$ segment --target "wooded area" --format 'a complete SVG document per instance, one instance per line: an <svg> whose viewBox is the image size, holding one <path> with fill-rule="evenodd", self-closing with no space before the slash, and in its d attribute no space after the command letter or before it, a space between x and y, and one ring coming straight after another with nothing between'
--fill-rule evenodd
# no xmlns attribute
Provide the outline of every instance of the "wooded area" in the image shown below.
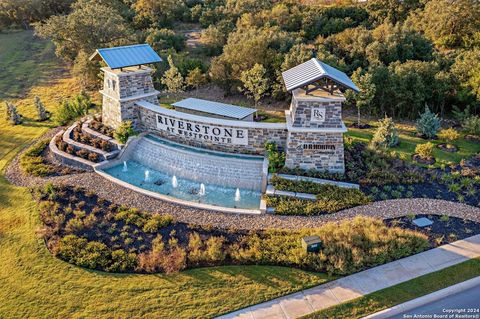
<svg viewBox="0 0 480 319"><path fill-rule="evenodd" d="M427 104L431 110L443 117L454 112L459 118L478 113L480 109L480 3L472 0L411 0L407 1L375 0L360 3L311 1L307 4L289 0L78 0L0 0L0 29L35 27L38 35L52 40L56 47L56 55L73 64L73 70L85 86L95 86L98 82L98 68L87 59L96 48L135 43L147 42L165 58L162 65L157 66L155 77L156 85L172 92L198 88L208 80L216 84L227 94L240 91L253 99L256 103L267 96L281 100L288 98L281 79L281 72L307 60L313 56L347 73L362 90L359 95L347 94L350 104L361 108L363 113L381 116L385 114L398 118L417 118ZM186 47L185 26L201 30L200 45L194 49Z"/></svg>

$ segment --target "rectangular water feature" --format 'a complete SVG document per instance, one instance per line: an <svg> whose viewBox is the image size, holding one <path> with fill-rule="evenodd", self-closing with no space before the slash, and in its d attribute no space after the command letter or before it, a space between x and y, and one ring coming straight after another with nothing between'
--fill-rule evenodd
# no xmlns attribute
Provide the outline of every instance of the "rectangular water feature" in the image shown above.
<svg viewBox="0 0 480 319"><path fill-rule="evenodd" d="M126 161L126 168L123 163L106 169L105 168L104 172L120 180L132 185L154 192L187 201L223 207L245 209L259 209L261 197L261 192L259 191L218 185L210 183L203 183L205 187L201 187L202 182L198 180L197 181L183 177L179 177L175 176L176 182L173 181L174 175L156 170L148 166L144 165L132 160Z"/></svg>

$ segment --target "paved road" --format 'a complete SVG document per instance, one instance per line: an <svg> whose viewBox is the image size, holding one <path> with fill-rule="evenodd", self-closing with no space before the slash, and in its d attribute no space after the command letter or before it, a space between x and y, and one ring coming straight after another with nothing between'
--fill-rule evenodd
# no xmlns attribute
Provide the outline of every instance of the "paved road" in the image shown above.
<svg viewBox="0 0 480 319"><path fill-rule="evenodd" d="M453 295L448 296L439 300L417 308L407 311L395 316L389 317L391 319L422 318L461 318L476 319L480 318L480 285ZM470 308L472 312L468 312ZM458 312L458 316L454 316L457 314ZM453 315L453 317L448 316ZM451 311L453 312L446 312Z"/></svg>

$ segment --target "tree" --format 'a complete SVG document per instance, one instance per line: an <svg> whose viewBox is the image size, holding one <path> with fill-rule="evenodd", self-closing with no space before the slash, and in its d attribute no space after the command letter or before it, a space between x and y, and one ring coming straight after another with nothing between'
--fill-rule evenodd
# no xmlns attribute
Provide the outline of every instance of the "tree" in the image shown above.
<svg viewBox="0 0 480 319"><path fill-rule="evenodd" d="M253 68L249 70L242 72L240 80L242 81L244 88L244 93L249 97L254 99L256 108L259 101L266 93L269 87L268 80L265 76L266 70L261 64L255 64Z"/></svg>
<svg viewBox="0 0 480 319"><path fill-rule="evenodd" d="M197 67L189 72L187 76L186 81L187 84L195 89L195 94L197 97L198 93L198 89L199 87L207 82L205 75L202 73L201 69Z"/></svg>
<svg viewBox="0 0 480 319"><path fill-rule="evenodd" d="M437 45L452 48L464 45L464 42L474 37L480 26L480 2L473 0L458 0L454 1L444 0L431 0L426 2L424 10L418 11L411 15L409 23L413 24L415 28L424 32L426 36L434 41Z"/></svg>
<svg viewBox="0 0 480 319"><path fill-rule="evenodd" d="M184 89L184 79L183 77L174 63L171 55L169 55L168 58L169 69L167 70L161 80L162 84L164 84L167 88L168 92L175 93L182 92Z"/></svg>
<svg viewBox="0 0 480 319"><path fill-rule="evenodd" d="M419 0L407 0L403 1L391 0L369 0L367 3L367 7L370 14L376 21L380 24L386 21L393 24L404 21L407 17L410 12L418 8L421 8L423 2Z"/></svg>
<svg viewBox="0 0 480 319"><path fill-rule="evenodd" d="M22 116L19 114L15 105L11 103L7 102L6 103L6 120L12 124L13 125L17 125L22 123L23 121Z"/></svg>
<svg viewBox="0 0 480 319"><path fill-rule="evenodd" d="M385 117L383 120L379 120L379 124L377 129L372 138L370 145L373 149L385 149L396 146L399 143L398 138L398 133L392 118Z"/></svg>
<svg viewBox="0 0 480 319"><path fill-rule="evenodd" d="M129 43L131 32L123 17L112 7L93 1L79 1L72 5L72 10L70 14L64 15L52 16L44 22L36 25L36 34L45 38L50 38L56 47L56 55L70 62L74 61L80 51L91 54L98 48Z"/></svg>
<svg viewBox="0 0 480 319"><path fill-rule="evenodd" d="M147 30L148 34L146 41L149 45L150 44L155 51L160 51L168 49L173 48L177 51L182 51L185 47L185 36L176 34L173 30L162 28L164 29L151 29Z"/></svg>
<svg viewBox="0 0 480 319"><path fill-rule="evenodd" d="M475 95L478 100L480 100L480 48L476 48L469 51L465 51L459 54L455 60L455 62L452 67L452 72L458 79L462 87L470 91Z"/></svg>
<svg viewBox="0 0 480 319"><path fill-rule="evenodd" d="M72 72L75 77L77 81L83 89L88 88L92 88L96 87L99 83L99 66L97 61L90 61L89 58L91 56L82 50L81 49L76 57L73 65Z"/></svg>
<svg viewBox="0 0 480 319"><path fill-rule="evenodd" d="M0 31L4 27L8 27L14 25L20 25L25 29L30 29L30 23L43 20L53 15L63 14L69 10L71 4L75 1L71 0L44 0L40 1L36 0L0 0Z"/></svg>
<svg viewBox="0 0 480 319"><path fill-rule="evenodd" d="M376 92L376 87L374 83L373 84L372 74L368 73L362 75L362 71L359 67L352 75L352 79L361 91L354 95L353 99L354 98L357 109L357 114L358 128L361 125L360 118L361 109L365 108L370 107L371 104Z"/></svg>
<svg viewBox="0 0 480 319"><path fill-rule="evenodd" d="M132 5L136 13L134 20L139 28L156 27L163 27L170 26L175 19L181 17L186 8L184 0L138 0Z"/></svg>
<svg viewBox="0 0 480 319"><path fill-rule="evenodd" d="M47 112L43 103L38 96L35 96L34 99L34 103L36 108L38 120L40 121L44 121L48 119L49 118L49 114Z"/></svg>
<svg viewBox="0 0 480 319"><path fill-rule="evenodd" d="M200 40L207 54L213 56L221 53L222 49L226 42L226 34L220 30L216 25L211 25L202 31L201 35Z"/></svg>
<svg viewBox="0 0 480 319"><path fill-rule="evenodd" d="M440 127L440 120L437 115L431 112L427 105L425 105L425 110L420 116L416 123L416 127L419 133L426 138L431 139L435 137Z"/></svg>

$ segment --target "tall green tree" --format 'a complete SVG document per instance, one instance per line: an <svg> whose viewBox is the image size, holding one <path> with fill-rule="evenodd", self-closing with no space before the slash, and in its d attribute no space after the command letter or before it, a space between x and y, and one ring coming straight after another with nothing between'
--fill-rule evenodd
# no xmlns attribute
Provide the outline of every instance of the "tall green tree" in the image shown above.
<svg viewBox="0 0 480 319"><path fill-rule="evenodd" d="M241 75L241 80L243 84L244 89L243 90L248 97L253 98L255 103L255 107L257 107L258 103L262 97L264 97L269 87L268 79L265 77L266 71L264 67L260 64L255 64L254 67L249 70L243 71Z"/></svg>
<svg viewBox="0 0 480 319"><path fill-rule="evenodd" d="M165 85L167 87L167 91L173 93L183 92L185 86L184 79L179 70L175 65L173 61L173 59L171 55L169 55L168 58L169 69L167 70L161 80L161 83Z"/></svg>
<svg viewBox="0 0 480 319"><path fill-rule="evenodd" d="M423 6L423 1L419 0L405 0L401 1L393 0L369 0L367 3L367 7L370 14L376 21L379 24L386 22L394 24L404 21L406 19L410 12Z"/></svg>
<svg viewBox="0 0 480 319"><path fill-rule="evenodd" d="M195 94L197 97L198 93L198 88L202 85L206 83L207 81L205 74L202 73L201 69L197 67L189 72L186 78L186 84L195 89Z"/></svg>
<svg viewBox="0 0 480 319"><path fill-rule="evenodd" d="M423 32L426 36L434 41L437 45L452 48L461 46L470 39L480 30L480 3L475 0L458 0L454 1L444 0L431 0L426 2L424 10L417 11L409 17L410 23Z"/></svg>
<svg viewBox="0 0 480 319"><path fill-rule="evenodd" d="M140 28L145 28L149 27L160 28L171 26L174 20L180 17L186 9L185 1L181 0L138 0L134 2L133 7L136 13L134 20Z"/></svg>
<svg viewBox="0 0 480 319"><path fill-rule="evenodd" d="M98 48L125 44L131 41L131 32L128 25L120 14L112 7L92 1L79 1L72 5L72 10L70 14L52 16L44 22L36 25L36 33L40 36L46 38L50 38L56 46L56 54L66 60L72 62L76 59L78 52L82 51L91 55Z"/></svg>
<svg viewBox="0 0 480 319"><path fill-rule="evenodd" d="M370 107L376 92L376 86L373 82L372 74L368 73L363 73L361 69L357 69L352 75L352 79L361 91L353 95L355 102L357 110L357 123L360 128L361 122L361 111L362 109Z"/></svg>

